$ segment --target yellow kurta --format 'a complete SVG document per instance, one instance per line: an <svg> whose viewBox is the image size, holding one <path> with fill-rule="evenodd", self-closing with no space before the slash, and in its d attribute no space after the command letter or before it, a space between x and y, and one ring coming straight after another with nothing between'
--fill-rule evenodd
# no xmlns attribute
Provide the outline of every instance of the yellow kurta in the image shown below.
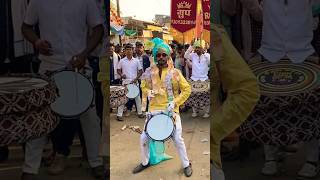
<svg viewBox="0 0 320 180"><path fill-rule="evenodd" d="M104 102L103 109L102 130L102 134L100 148L100 155L104 157L105 157L109 156L110 142L109 134L110 130L109 131L110 126L109 117L110 117L109 112L109 104L110 98L109 100L110 94L110 76L109 67L110 63L108 63L108 57L104 56L100 58L99 66L100 70L100 71L98 75L98 81L101 82Z"/></svg>
<svg viewBox="0 0 320 180"><path fill-rule="evenodd" d="M177 80L173 78L172 81L173 90L174 96L174 104L175 102L174 112L179 113L179 108L189 97L191 93L191 87L182 74L179 70L175 69L176 72L178 72L178 76ZM168 68L166 68L162 70L161 76L161 80L162 88L165 90L163 94L160 93L154 95L156 96L152 98L149 103L149 111L164 110L166 110L168 105L168 95L164 83L168 72ZM148 94L149 91L153 89L152 86L151 81L146 79L141 80L142 97L143 99L147 98ZM147 69L146 72L150 71L150 69Z"/></svg>
<svg viewBox="0 0 320 180"><path fill-rule="evenodd" d="M215 165L221 168L220 144L222 140L242 124L247 118L259 100L260 94L257 79L236 49L235 49L230 40L227 33L223 27L214 25L213 28L214 43L213 56L214 60L211 77L213 78L212 88L213 90L212 99L214 99L212 108L213 116L211 127L210 139L211 145L211 159ZM219 97L219 84L222 84L224 90L227 94L227 98L220 106Z"/></svg>

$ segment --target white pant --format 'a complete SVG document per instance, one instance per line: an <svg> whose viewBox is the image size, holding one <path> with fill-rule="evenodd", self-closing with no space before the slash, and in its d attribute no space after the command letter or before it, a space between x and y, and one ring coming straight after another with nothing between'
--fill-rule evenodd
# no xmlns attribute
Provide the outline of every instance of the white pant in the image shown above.
<svg viewBox="0 0 320 180"><path fill-rule="evenodd" d="M96 113L95 107L89 108L87 112L80 116L80 121L86 143L87 153L89 164L91 167L95 167L99 166L103 164L102 158L99 155L99 148L101 135L100 124L100 120ZM47 142L47 137L45 136L26 142L25 157L25 161L23 165L23 172L34 174L37 174L39 170L41 162L43 149ZM45 68L44 69L42 65L40 68L40 73L43 73Z"/></svg>
<svg viewBox="0 0 320 180"><path fill-rule="evenodd" d="M318 162L319 156L319 141L315 139L305 143L306 149L306 161L314 162ZM266 161L271 160L277 160L277 155L279 151L279 147L277 146L265 145L264 147L265 157Z"/></svg>
<svg viewBox="0 0 320 180"><path fill-rule="evenodd" d="M102 157L99 156L99 148L101 135L100 130L100 120L96 113L95 108L91 108L80 117L80 121L82 128L86 144L88 160L90 167L95 167L103 165ZM34 174L37 174L40 167L42 156L43 149L47 142L47 137L42 137L26 142L25 161L23 167L23 172Z"/></svg>
<svg viewBox="0 0 320 180"><path fill-rule="evenodd" d="M136 107L138 112L138 114L142 114L142 108L140 94L135 98ZM120 105L122 106L118 107L118 111L117 116L121 117L123 116L123 112L125 107L125 105Z"/></svg>
<svg viewBox="0 0 320 180"><path fill-rule="evenodd" d="M177 150L181 161L182 161L182 164L183 168L188 167L189 165L189 160L187 156L186 148L184 143L184 139L182 137L182 129L180 115L176 114L176 128L173 136L173 140L175 144ZM141 158L143 166L144 165L147 165L149 162L149 154L150 156L149 147L149 142L148 144L149 138L145 133L144 130L140 137Z"/></svg>

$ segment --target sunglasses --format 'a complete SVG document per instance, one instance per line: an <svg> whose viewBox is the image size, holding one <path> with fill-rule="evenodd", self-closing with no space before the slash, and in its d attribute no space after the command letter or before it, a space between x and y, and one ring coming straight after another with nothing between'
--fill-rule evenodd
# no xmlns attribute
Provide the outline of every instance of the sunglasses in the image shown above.
<svg viewBox="0 0 320 180"><path fill-rule="evenodd" d="M160 53L155 56L158 58L160 58L162 56L163 57L167 57L167 54L165 53L160 54Z"/></svg>

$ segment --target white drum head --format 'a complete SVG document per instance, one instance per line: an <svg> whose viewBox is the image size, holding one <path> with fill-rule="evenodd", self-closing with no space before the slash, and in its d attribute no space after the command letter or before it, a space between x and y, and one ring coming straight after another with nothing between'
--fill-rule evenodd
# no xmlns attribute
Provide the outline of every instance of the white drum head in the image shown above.
<svg viewBox="0 0 320 180"><path fill-rule="evenodd" d="M128 98L133 99L135 98L139 95L140 91L138 86L134 84L129 84L127 85L128 93L126 95Z"/></svg>
<svg viewBox="0 0 320 180"><path fill-rule="evenodd" d="M93 86L90 81L90 80L83 76L82 74L71 71L62 71L52 75L59 90L59 96L54 103L51 104L52 110L61 116L66 117L75 117L80 115L88 110L91 105L94 98L94 91Z"/></svg>
<svg viewBox="0 0 320 180"><path fill-rule="evenodd" d="M49 84L48 83L48 82L44 80L39 78L25 77L0 77L0 93L6 94L19 93L31 90L38 88L44 87Z"/></svg>
<svg viewBox="0 0 320 180"><path fill-rule="evenodd" d="M164 114L160 114L152 117L148 122L146 126L146 131L149 137L154 140L159 141L164 141L169 138L172 134L174 130L174 124L171 118L171 117L168 116Z"/></svg>

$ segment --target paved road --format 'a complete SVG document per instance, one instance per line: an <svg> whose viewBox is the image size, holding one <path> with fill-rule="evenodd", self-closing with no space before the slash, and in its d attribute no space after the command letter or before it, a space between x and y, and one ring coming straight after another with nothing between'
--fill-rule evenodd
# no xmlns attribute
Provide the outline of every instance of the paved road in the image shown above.
<svg viewBox="0 0 320 180"><path fill-rule="evenodd" d="M139 164L140 160L139 138L139 134L129 129L122 131L121 128L125 125L143 127L144 119L139 119L131 112L131 116L123 122L120 122L115 119L115 114L111 114L111 180L123 180L127 179L134 180L150 179L155 180L181 180L185 179L196 180L208 180L210 175L209 167L210 169L209 155L204 155L203 152L210 152L210 146L209 142L201 142L201 140L210 138L209 135L209 119L196 118L192 118L190 113L186 113L182 115L183 136L185 141L188 155L192 162L194 172L191 178L186 178L183 173L179 157L172 141L166 144L166 153L174 157L173 159L163 162L160 164L150 168L134 176L131 172L134 167Z"/></svg>

